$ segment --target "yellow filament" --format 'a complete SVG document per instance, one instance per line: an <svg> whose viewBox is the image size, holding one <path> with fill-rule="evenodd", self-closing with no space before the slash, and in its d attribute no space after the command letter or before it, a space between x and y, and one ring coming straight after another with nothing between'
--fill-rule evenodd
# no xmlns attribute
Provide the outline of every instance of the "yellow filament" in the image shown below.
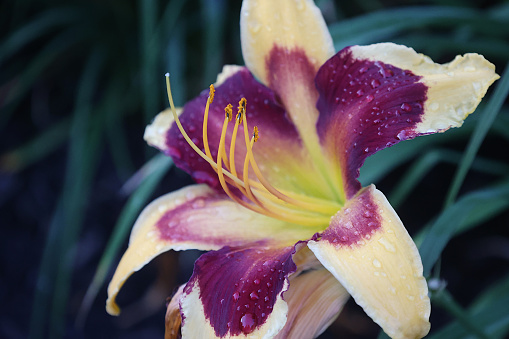
<svg viewBox="0 0 509 339"><path fill-rule="evenodd" d="M331 213L331 211L330 207L311 203L300 200L295 199L284 194L279 191L270 184L265 178L262 174L254 158L247 133L247 122L244 118L244 124L245 140L247 151L247 155L256 176L262 185L272 194L281 200L290 204L307 209L307 210L324 213ZM332 212L335 213L337 211Z"/></svg>
<svg viewBox="0 0 509 339"><path fill-rule="evenodd" d="M206 105L204 114L203 127L203 142L206 156L207 155L211 160L212 158L208 142L208 132L207 134L208 126L208 119L209 107L211 103L212 103L214 98L215 90L214 86L211 84L209 88L209 97L208 97Z"/></svg>
<svg viewBox="0 0 509 339"><path fill-rule="evenodd" d="M195 152L211 165L216 171L218 170L216 162L213 161L211 157L209 157L200 150L194 143L183 128L181 123L176 112L174 104L171 93L171 88L169 78L169 73L165 74L166 78L167 93L170 104L172 114L179 130L188 144L192 147ZM224 170L225 169L220 168L222 173L234 182L243 185L243 182L238 178L234 176L229 172Z"/></svg>

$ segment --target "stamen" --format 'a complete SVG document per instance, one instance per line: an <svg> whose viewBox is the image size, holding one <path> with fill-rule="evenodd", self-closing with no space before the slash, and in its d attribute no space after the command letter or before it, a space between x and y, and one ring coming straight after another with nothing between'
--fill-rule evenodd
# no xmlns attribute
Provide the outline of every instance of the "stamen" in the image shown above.
<svg viewBox="0 0 509 339"><path fill-rule="evenodd" d="M215 90L214 86L211 84L209 88L209 97L208 97L206 105L204 114L203 127L203 141L205 153L208 157L212 159L212 157L209 146L208 139L208 132L207 134L208 126L208 119L209 107L211 103L212 103L214 98Z"/></svg>
<svg viewBox="0 0 509 339"><path fill-rule="evenodd" d="M203 131L204 149L206 154L192 141L184 129L177 114L172 97L169 78L169 74L166 74L167 93L172 113L176 124L183 137L197 154L210 164L217 173L221 185L226 194L235 202L255 212L284 221L303 225L316 226L327 224L330 216L330 207L326 214L309 215L311 211L322 212L315 209L310 209L307 203L295 204L294 199L280 192L271 186L262 175L254 159L252 149L254 142L258 140L258 128L255 127L250 142L247 135L246 110L246 102L245 97L240 101L234 129L230 146L230 158L226 156L225 146L228 123L233 117L231 104L225 108L225 118L221 134L216 162L212 159L207 136L207 125L209 108L214 98L214 87L211 85L204 115ZM243 181L239 179L235 167L235 142L240 123L243 123L247 152L244 163ZM230 191L228 184L235 185L251 202L244 201ZM251 164L260 183L249 179L249 164ZM307 206L305 210L295 208L303 205ZM302 197L308 201L314 197ZM328 202L317 199L329 206ZM223 169L223 163L228 168ZM230 164L232 168L230 173Z"/></svg>
<svg viewBox="0 0 509 339"><path fill-rule="evenodd" d="M310 203L295 199L284 194L279 191L270 184L265 178L262 174L254 158L247 133L247 122L245 118L244 121L245 140L247 151L247 155L256 176L262 185L272 194L281 200L290 204L304 208L308 210L323 213L331 213L331 210L330 207L317 204ZM254 138L255 134L258 139L258 133L256 129L253 136ZM333 212L334 214L337 210Z"/></svg>
<svg viewBox="0 0 509 339"><path fill-rule="evenodd" d="M187 142L197 154L210 164L217 172L218 169L216 163L212 158L203 153L190 138L187 133L184 129L178 117L173 100L171 92L171 89L169 77L169 73L165 73L166 81L168 99L170 104L172 114L175 122L179 130ZM220 167L220 171L232 181L243 185L243 182L239 178L235 177L230 173L221 168Z"/></svg>

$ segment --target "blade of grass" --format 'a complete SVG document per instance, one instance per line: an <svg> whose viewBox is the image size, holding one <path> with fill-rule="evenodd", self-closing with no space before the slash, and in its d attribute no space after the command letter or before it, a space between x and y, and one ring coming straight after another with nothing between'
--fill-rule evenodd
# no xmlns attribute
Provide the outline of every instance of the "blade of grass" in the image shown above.
<svg viewBox="0 0 509 339"><path fill-rule="evenodd" d="M0 129L7 122L10 116L16 109L29 90L37 80L46 68L54 62L56 58L60 56L69 48L73 45L79 43L82 38L87 34L86 30L80 29L69 29L58 35L48 43L40 53L36 55L16 79L16 86L7 96L5 100L5 105L2 109L2 113L0 116Z"/></svg>
<svg viewBox="0 0 509 339"><path fill-rule="evenodd" d="M41 133L30 141L18 148L5 154L0 157L0 170L4 171L15 172L20 171L42 159L64 143L67 137L70 123L68 119L64 119Z"/></svg>
<svg viewBox="0 0 509 339"><path fill-rule="evenodd" d="M478 326L484 329L484 332L494 339L501 339L506 337L509 330L509 277L505 277L483 293L474 301L468 309L471 321L475 321ZM472 338L458 322L455 321L429 336L430 339L460 339Z"/></svg>
<svg viewBox="0 0 509 339"><path fill-rule="evenodd" d="M71 8L54 8L41 13L38 17L27 23L7 37L0 46L0 65L8 58L11 57L21 49L37 39L43 36L59 26L74 22L75 21L80 18L79 10Z"/></svg>
<svg viewBox="0 0 509 339"><path fill-rule="evenodd" d="M408 46L410 46L416 50L433 58L439 58L449 54L453 54L475 51L486 56L490 60L494 59L507 60L509 56L509 46L505 43L508 37L496 38L489 36L474 36L467 39L456 37L455 34L433 33L416 33L412 32L411 34L403 35L397 37L391 38L391 42Z"/></svg>
<svg viewBox="0 0 509 339"><path fill-rule="evenodd" d="M65 312L69 283L69 277L72 264L73 250L83 214L85 203L93 172L93 159L96 153L95 149L98 145L97 135L87 135L92 99L100 67L102 61L98 53L94 53L90 58L84 70L78 90L76 100L76 105L71 124L69 149L64 184L59 205L55 213L54 221L45 245L37 286L46 285L44 290L38 289L35 293L35 302L32 314L29 338L45 338L45 324L49 325L49 337L58 338L63 336Z"/></svg>
<svg viewBox="0 0 509 339"><path fill-rule="evenodd" d="M150 160L140 171L141 175L145 175L139 186L130 197L122 211L114 228L111 236L100 260L94 276L84 298L77 317L76 323L79 328L83 327L91 307L99 291L104 284L113 262L118 256L119 250L126 240L128 233L141 210L145 206L148 199L152 196L154 191L173 164L172 159L160 154Z"/></svg>
<svg viewBox="0 0 509 339"><path fill-rule="evenodd" d="M395 187L389 196L389 200L392 206L396 208L404 201L405 201L413 190L429 171L438 164L442 162L456 164L461 160L461 153L455 151L444 149L435 149L428 152L416 159ZM477 157L472 164L472 169L484 173L495 175L505 176L509 171L509 165L488 159L484 159Z"/></svg>
<svg viewBox="0 0 509 339"><path fill-rule="evenodd" d="M366 44L383 41L399 32L403 32L412 28L427 27L457 27L460 25L466 25L477 32L485 33L492 36L506 36L509 31L505 24L504 20L485 13L480 13L476 10L463 8L438 6L431 7L408 7L386 10L374 13L370 13L330 25L329 27L336 49L339 50L347 46L357 44ZM496 28L504 25L503 29ZM412 21L407 19L412 17Z"/></svg>
<svg viewBox="0 0 509 339"><path fill-rule="evenodd" d="M139 0L140 11L141 61L143 97L143 107L145 118L145 123L149 123L153 118L155 114L159 111L158 107L161 99L160 92L156 84L160 83L155 81L157 75L159 75L157 71L158 57L158 49L151 46L160 45L160 38L156 30L157 14L157 8L158 2L154 0Z"/></svg>
<svg viewBox="0 0 509 339"><path fill-rule="evenodd" d="M443 206L446 208L452 204L456 198L461 186L482 143L509 93L509 63L508 63L503 74L501 79L483 111L483 118L479 120L459 166L456 172Z"/></svg>
<svg viewBox="0 0 509 339"><path fill-rule="evenodd" d="M478 338L483 339L488 339L490 338L479 325L456 301L453 297L447 290L443 289L437 293L433 294L431 299L434 304L439 306L447 311L454 316L457 322L465 329L469 331L473 334Z"/></svg>
<svg viewBox="0 0 509 339"><path fill-rule="evenodd" d="M424 275L428 277L434 264L437 260L450 239L460 232L466 230L465 225L471 225L471 219L487 218L486 211L493 212L499 211L504 208L509 204L509 182L507 180L495 186L467 194L461 198L455 203L443 211L429 229L422 243L419 247L424 269Z"/></svg>
<svg viewBox="0 0 509 339"><path fill-rule="evenodd" d="M203 78L203 87L208 87L211 83L215 82L217 74L221 71L222 63L222 50L224 35L225 21L227 17L220 14L226 11L225 0L217 0L212 2L207 0L201 0L202 15L206 29L203 29L204 33L205 67Z"/></svg>
<svg viewBox="0 0 509 339"><path fill-rule="evenodd" d="M99 75L103 62L103 54L97 50L91 56L84 69L84 73L81 79L76 100L76 108L71 123L68 161L64 183L63 195L64 199L63 210L65 224L62 228L60 240L56 245L58 249L59 257L56 261L57 269L53 294L52 306L50 310L50 324L49 335L53 338L63 337L64 332L68 297L76 244L83 222L86 205L90 191L92 181L95 174L101 136L102 123L101 119L92 126L91 119L93 111L93 96L98 87Z"/></svg>

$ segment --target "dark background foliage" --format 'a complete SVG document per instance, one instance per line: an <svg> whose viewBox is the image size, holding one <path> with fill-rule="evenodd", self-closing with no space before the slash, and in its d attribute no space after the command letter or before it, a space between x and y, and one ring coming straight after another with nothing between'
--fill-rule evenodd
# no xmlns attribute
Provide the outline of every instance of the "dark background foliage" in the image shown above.
<svg viewBox="0 0 509 339"><path fill-rule="evenodd" d="M0 336L4 338L117 338L161 338L164 333L164 300L190 276L196 252L164 254L129 280L118 299L125 308L120 318L110 317L105 311L106 285L127 242L128 233L137 214L151 199L190 183L191 179L141 140L145 125L166 105L163 73L171 72L176 104L181 105L212 83L224 63L242 64L238 25L240 0L130 0L21 1L7 0L0 4L0 215L3 236L0 248ZM460 339L469 335L485 338L503 338L509 330L509 231L509 106L503 104L509 88L508 74L496 83L475 114L460 128L441 135L417 139L383 151L368 160L360 175L364 184L374 182L388 197L420 247L426 273L429 278L433 303L431 336ZM495 63L501 75L509 59L509 5L508 1L458 0L401 1L373 0L356 2L317 0L328 22L337 50L348 45L390 41L406 44L442 63L449 61L457 54L479 52ZM353 301L321 338L374 338L380 330Z"/></svg>

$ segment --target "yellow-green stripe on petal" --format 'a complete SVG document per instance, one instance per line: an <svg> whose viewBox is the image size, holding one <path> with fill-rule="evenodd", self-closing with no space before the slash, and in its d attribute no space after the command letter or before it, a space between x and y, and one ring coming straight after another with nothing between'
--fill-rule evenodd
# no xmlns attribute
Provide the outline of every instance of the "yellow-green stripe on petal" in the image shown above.
<svg viewBox="0 0 509 339"><path fill-rule="evenodd" d="M429 332L430 303L426 281L422 274L423 270L420 256L416 247L394 210L381 192L370 186L362 190L346 204L344 208L334 216L329 227L317 241L309 241L308 245L320 261L341 283L368 315L392 338L421 338Z"/></svg>

